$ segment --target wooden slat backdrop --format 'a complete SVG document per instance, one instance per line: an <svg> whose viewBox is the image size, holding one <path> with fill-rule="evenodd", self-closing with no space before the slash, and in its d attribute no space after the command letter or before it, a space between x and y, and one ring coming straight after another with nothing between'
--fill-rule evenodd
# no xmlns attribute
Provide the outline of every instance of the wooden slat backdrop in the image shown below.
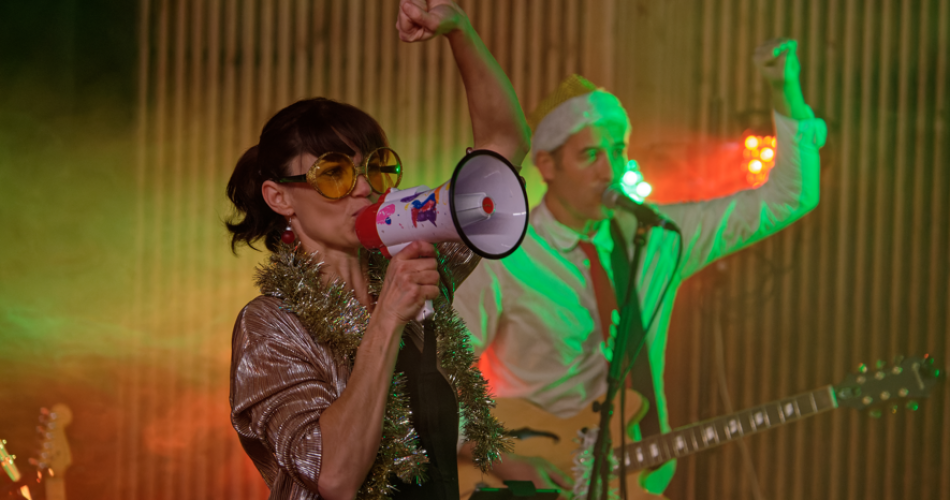
<svg viewBox="0 0 950 500"><path fill-rule="evenodd" d="M806 99L830 126L829 144L824 151L821 207L788 230L707 270L685 284L676 310L668 363L672 419L677 426L836 381L858 363L905 352L929 352L947 361L950 190L947 63L950 46L950 0L789 1L735 0L686 1L474 0L461 2L530 110L563 77L578 71L619 95L633 118L632 150L672 142L676 134L732 139L767 114L768 95L749 59L759 41L783 34L799 39ZM229 213L223 190L237 157L253 143L267 117L298 98L321 95L358 105L378 119L407 164L406 185L442 183L471 140L463 90L446 43L401 44L394 33L397 2L388 0L140 0L137 246L134 299L129 321L136 331L134 351L148 353L121 383L116 498L263 498L263 483L247 462L228 423L226 398L230 329L236 313L253 295L252 270L263 254L245 250L231 256L222 222ZM875 420L843 410L745 440L747 450L734 445L681 461L671 498L950 498L950 400L945 383L918 413ZM536 174L528 170L534 202L539 192Z"/></svg>

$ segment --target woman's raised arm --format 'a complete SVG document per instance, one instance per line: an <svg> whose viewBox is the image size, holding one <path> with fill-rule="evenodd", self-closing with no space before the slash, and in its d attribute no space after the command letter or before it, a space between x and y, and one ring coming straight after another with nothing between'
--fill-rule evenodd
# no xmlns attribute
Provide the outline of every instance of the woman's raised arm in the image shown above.
<svg viewBox="0 0 950 500"><path fill-rule="evenodd" d="M530 131L520 104L509 79L482 41L462 9L453 0L402 0L397 21L400 39L407 42L425 41L439 35L445 35L449 41L466 90L473 131L474 148L492 150L504 156L516 166L520 166L530 149Z"/></svg>

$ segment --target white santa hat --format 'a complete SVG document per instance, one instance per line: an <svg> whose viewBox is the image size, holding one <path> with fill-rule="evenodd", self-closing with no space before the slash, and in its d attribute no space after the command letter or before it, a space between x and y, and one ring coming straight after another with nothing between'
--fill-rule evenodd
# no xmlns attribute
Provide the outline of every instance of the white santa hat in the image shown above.
<svg viewBox="0 0 950 500"><path fill-rule="evenodd" d="M617 97L576 74L563 81L552 95L545 98L528 118L529 124L533 130L531 159L533 163L539 151L553 151L565 143L569 137L590 125L597 124L603 125L613 123L625 127L629 131L630 125L628 115Z"/></svg>

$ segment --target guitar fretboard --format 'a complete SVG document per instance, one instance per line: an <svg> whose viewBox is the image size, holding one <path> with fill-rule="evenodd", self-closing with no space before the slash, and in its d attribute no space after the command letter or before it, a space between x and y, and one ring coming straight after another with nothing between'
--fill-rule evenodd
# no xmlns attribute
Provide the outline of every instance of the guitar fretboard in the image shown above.
<svg viewBox="0 0 950 500"><path fill-rule="evenodd" d="M838 407L832 385L814 391L772 402L735 413L701 422L675 430L670 433L650 437L626 446L626 465L629 472L658 466L672 459L692 454L762 431L770 429ZM620 448L614 450L619 457Z"/></svg>

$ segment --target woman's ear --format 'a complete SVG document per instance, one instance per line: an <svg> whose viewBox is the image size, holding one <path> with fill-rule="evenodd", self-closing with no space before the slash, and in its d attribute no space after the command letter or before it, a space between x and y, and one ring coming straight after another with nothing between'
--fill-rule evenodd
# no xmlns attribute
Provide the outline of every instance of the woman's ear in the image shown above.
<svg viewBox="0 0 950 500"><path fill-rule="evenodd" d="M288 190L288 186L279 184L271 180L266 180L262 186L262 194L265 201L274 212L286 217L292 216L295 212L292 203L292 198Z"/></svg>

